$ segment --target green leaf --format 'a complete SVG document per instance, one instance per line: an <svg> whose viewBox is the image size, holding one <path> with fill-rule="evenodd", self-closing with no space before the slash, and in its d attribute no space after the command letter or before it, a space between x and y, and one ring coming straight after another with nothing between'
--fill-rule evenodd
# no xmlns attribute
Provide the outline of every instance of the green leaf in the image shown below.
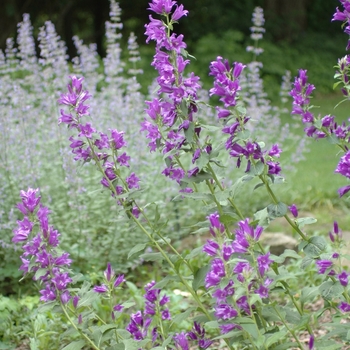
<svg viewBox="0 0 350 350"><path fill-rule="evenodd" d="M147 243L140 243L138 244L131 249L128 255L128 259L135 254L139 252L144 250L147 247Z"/></svg>
<svg viewBox="0 0 350 350"><path fill-rule="evenodd" d="M283 309L285 313L285 320L287 320L287 322L297 325L300 324L301 318L299 314L299 313L288 307L284 307Z"/></svg>
<svg viewBox="0 0 350 350"><path fill-rule="evenodd" d="M179 314L174 317L172 323L179 324L184 320L188 318L192 312L197 308L195 307L190 307L190 308L183 312Z"/></svg>
<svg viewBox="0 0 350 350"><path fill-rule="evenodd" d="M204 246L199 246L201 247L198 247L192 250L191 251L190 253L186 255L185 259L191 259L197 256L202 253L203 247ZM222 219L220 216L220 220L222 223Z"/></svg>
<svg viewBox="0 0 350 350"><path fill-rule="evenodd" d="M327 244L324 238L320 236L313 236L315 237L311 237L308 242L309 242L304 248L303 250L307 256L315 258L319 256L322 252L324 252L327 246Z"/></svg>
<svg viewBox="0 0 350 350"><path fill-rule="evenodd" d="M64 350L79 350L83 348L85 344L85 341L83 340L77 340L79 341L74 341L69 344L63 348L61 349Z"/></svg>
<svg viewBox="0 0 350 350"><path fill-rule="evenodd" d="M193 289L196 291L201 287L204 286L204 281L207 274L210 268L210 265L206 265L202 267L195 273L194 278L192 284Z"/></svg>
<svg viewBox="0 0 350 350"><path fill-rule="evenodd" d="M270 334L266 334L267 339L266 340L264 345L265 345L267 349L270 348L271 345L283 339L288 332L287 330L283 329L279 331L274 333L270 336L268 335Z"/></svg>
<svg viewBox="0 0 350 350"><path fill-rule="evenodd" d="M92 290L90 290L84 295L82 297L79 301L78 306L81 307L86 306L90 306L93 302L99 298L99 297L98 293L97 293Z"/></svg>
<svg viewBox="0 0 350 350"><path fill-rule="evenodd" d="M262 314L265 320L269 322L277 322L281 320L275 309L271 306L267 306L262 309ZM278 311L282 318L285 318L286 313L282 310L284 309L277 305L274 307L276 307Z"/></svg>
<svg viewBox="0 0 350 350"><path fill-rule="evenodd" d="M260 210L254 214L254 221L257 221L259 226L261 226L265 228L269 225L270 221L269 213L268 212L267 208L263 208L265 209Z"/></svg>
<svg viewBox="0 0 350 350"><path fill-rule="evenodd" d="M269 214L270 219L272 219L272 220L278 217L282 217L286 214L288 209L287 205L281 202L280 201L277 205L275 204L270 204L267 208L267 210Z"/></svg>
<svg viewBox="0 0 350 350"><path fill-rule="evenodd" d="M140 255L140 258L144 260L145 261L160 261L164 260L164 258L162 254L158 252L156 253L145 253Z"/></svg>
<svg viewBox="0 0 350 350"><path fill-rule="evenodd" d="M300 300L300 301L303 305L304 303L313 301L314 298L320 294L318 286L314 287L305 287L305 285L302 289Z"/></svg>
<svg viewBox="0 0 350 350"><path fill-rule="evenodd" d="M295 347L296 342L295 344L295 342L286 342L288 343L284 343L279 345L275 347L274 346L274 350L288 350L294 347Z"/></svg>
<svg viewBox="0 0 350 350"><path fill-rule="evenodd" d="M333 134L332 134L328 136L327 135L326 140L331 144L337 144L339 143L339 139Z"/></svg>
<svg viewBox="0 0 350 350"><path fill-rule="evenodd" d="M201 152L201 154L199 158L197 159L196 164L198 166L199 170L202 170L209 162L209 154L205 152Z"/></svg>
<svg viewBox="0 0 350 350"><path fill-rule="evenodd" d="M313 258L306 256L307 257L303 258L301 265L301 268L304 269L311 264L314 260Z"/></svg>
<svg viewBox="0 0 350 350"><path fill-rule="evenodd" d="M290 249L286 249L281 255L273 257L273 261L274 261L280 264L284 262L286 258L287 258L301 259L301 256L295 251Z"/></svg>
<svg viewBox="0 0 350 350"><path fill-rule="evenodd" d="M188 129L184 129L184 133L187 141L189 142L187 143L192 143L193 139L195 126L193 122L190 122Z"/></svg>
<svg viewBox="0 0 350 350"><path fill-rule="evenodd" d="M262 174L264 170L265 166L265 164L260 161L259 161L255 164L252 163L251 165L250 172L249 170L248 174L251 174L255 176L258 176Z"/></svg>
<svg viewBox="0 0 350 350"><path fill-rule="evenodd" d="M306 225L312 224L317 222L317 219L310 217L306 217L304 218L299 218L295 220L296 225L300 228L301 228Z"/></svg>
<svg viewBox="0 0 350 350"><path fill-rule="evenodd" d="M157 283L156 284L153 288L156 289L162 289L171 281L178 281L179 279L179 277L177 276L173 276L169 275Z"/></svg>
<svg viewBox="0 0 350 350"><path fill-rule="evenodd" d="M39 268L36 272L34 276L35 277L34 280L38 280L41 277L46 275L47 273L47 269L41 268Z"/></svg>
<svg viewBox="0 0 350 350"><path fill-rule="evenodd" d="M218 329L220 325L219 325L218 321L210 321L205 323L205 328L208 329Z"/></svg>
<svg viewBox="0 0 350 350"><path fill-rule="evenodd" d="M320 285L319 290L323 298L327 300L332 300L339 297L342 293L344 289L339 282L333 283L335 282L329 281L325 281Z"/></svg>
<svg viewBox="0 0 350 350"><path fill-rule="evenodd" d="M209 202L213 201L213 195L209 193L196 193L198 192L190 193L185 193L185 192L176 196L173 200L174 201L182 200L182 197L185 197L190 198L194 200L200 200L209 201Z"/></svg>
<svg viewBox="0 0 350 350"><path fill-rule="evenodd" d="M47 302L43 304L41 304L38 306L38 310L40 313L44 313L48 311L52 310L52 308L56 305L58 305L59 304L55 301L49 301L51 302ZM79 305L80 307L80 303L79 301Z"/></svg>

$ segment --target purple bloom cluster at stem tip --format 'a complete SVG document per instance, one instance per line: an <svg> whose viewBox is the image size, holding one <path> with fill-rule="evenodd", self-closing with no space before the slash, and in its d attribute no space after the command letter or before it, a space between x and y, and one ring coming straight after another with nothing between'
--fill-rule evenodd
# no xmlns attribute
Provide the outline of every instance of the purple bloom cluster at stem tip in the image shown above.
<svg viewBox="0 0 350 350"><path fill-rule="evenodd" d="M246 158L248 161L246 172L250 170L252 162L259 161L267 165L267 173L273 175L279 175L281 171L279 163L274 161L273 157L280 157L281 150L277 144L273 145L270 151L264 153L257 142L252 142L248 141L243 145L235 140L237 134L244 130L245 124L249 121L249 117L238 117L234 118L233 108L236 106L241 88L239 84L239 80L245 65L236 61L231 68L228 60L223 60L222 56L218 56L216 61L212 61L210 65L210 75L214 77L214 86L210 91L210 95L216 95L220 97L220 101L224 104L224 108L216 107L219 119L225 119L225 125L222 130L223 133L229 135L225 145L231 157L237 158L237 167L240 167L242 159Z"/></svg>
<svg viewBox="0 0 350 350"><path fill-rule="evenodd" d="M147 132L146 137L150 140L149 145L150 151L155 151L158 147L165 154L171 151L181 150L187 142L186 132L193 121L193 117L197 110L197 91L200 87L199 78L192 73L188 77L183 76L184 70L190 61L184 57L183 51L186 47L183 36L168 32L172 30L172 25L182 17L187 15L188 11L184 10L183 5L177 5L176 1L154 0L149 4L149 9L159 15L166 16L163 21L150 17L150 23L145 26L146 43L152 40L156 41L156 52L152 64L158 72L158 97L146 102L147 106L146 113L150 118L141 123L141 131ZM192 159L193 169L184 169L170 156L166 157L169 161L162 174L179 183L185 176L192 177L198 174L199 170L195 163L201 152L211 153L211 146L206 144L201 149L197 149ZM194 132L198 138L202 128L194 128ZM191 189L187 188L181 192L191 192ZM162 132L163 127L167 132Z"/></svg>
<svg viewBox="0 0 350 350"><path fill-rule="evenodd" d="M152 322L152 318L157 314L160 316L163 321L167 320L171 320L170 310L165 306L171 299L166 295L161 296L161 289L155 288L154 287L157 282L153 281L144 286L145 292L144 297L145 303L145 307L144 311L138 311L137 313L130 316L130 321L126 329L132 335L135 340L142 340L147 336L149 328ZM157 346L158 337L159 335L156 327L152 329L152 339L153 345Z"/></svg>
<svg viewBox="0 0 350 350"><path fill-rule="evenodd" d="M22 201L17 204L17 208L21 211L24 216L23 221L17 221L18 226L14 231L14 236L12 240L15 243L24 243L23 247L23 253L21 256L22 264L20 267L24 275L34 273L33 279L40 281L43 288L39 291L41 295L40 300L46 302L55 300L60 301L65 304L69 302L71 296L68 290L68 286L72 281L67 270L72 261L69 257L69 253L58 253L57 249L59 245L58 237L61 235L49 223L49 209L41 205L41 197L38 195L39 189L28 188L27 192L21 191L20 193ZM75 298L74 302L75 308L78 302Z"/></svg>
<svg viewBox="0 0 350 350"><path fill-rule="evenodd" d="M339 0L343 7L343 11L340 11L338 7L337 6L336 11L333 16L332 21L340 21L344 23L344 32L348 35L350 36L350 2L347 0ZM346 50L350 50L350 40L349 40L347 45Z"/></svg>
<svg viewBox="0 0 350 350"><path fill-rule="evenodd" d="M112 195L119 195L132 189L139 188L139 179L135 173L131 173L124 181L119 181L120 172L119 167L129 167L130 156L122 150L127 144L124 138L124 132L113 129L110 130L110 136L101 132L97 132L89 122L83 124L83 118L89 114L88 110L89 106L85 105L85 101L91 97L88 91L83 90L83 78L78 78L75 76L71 76L71 84L68 85L68 93L62 94L58 101L59 103L67 106L69 110L69 115L61 108L61 116L58 123L66 123L71 129L76 129L78 133L75 137L69 137L71 152L75 155L74 160L82 160L85 162L93 160L101 163L104 172L101 184L112 192Z"/></svg>

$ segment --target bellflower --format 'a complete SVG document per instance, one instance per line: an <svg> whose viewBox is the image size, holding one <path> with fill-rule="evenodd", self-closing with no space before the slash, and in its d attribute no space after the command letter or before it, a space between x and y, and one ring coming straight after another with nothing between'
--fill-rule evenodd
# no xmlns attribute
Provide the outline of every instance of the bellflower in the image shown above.
<svg viewBox="0 0 350 350"><path fill-rule="evenodd" d="M263 230L263 228L259 226L258 225L255 229L249 225L249 219L245 219L245 220L238 223L239 227L240 228L236 229L236 234L235 239L232 245L234 252L239 253L247 253L249 248L252 243L255 244L259 239Z"/></svg>
<svg viewBox="0 0 350 350"><path fill-rule="evenodd" d="M48 217L50 212L49 209L41 205L41 198L38 194L39 190L30 188L26 191L20 191L22 202L17 204L17 208L26 216L22 221L17 221L18 227L14 231L14 236L13 241L16 243L25 242L21 259L23 263L20 268L25 274L32 273L36 273L39 269L41 272L38 276L34 274L33 280L39 280L43 287L40 291L41 296L40 300L46 302L55 300L59 300L66 304L71 298L70 294L67 288L72 281L68 272L64 270L72 263L68 253L57 254L56 248L59 244L59 232L50 226ZM37 232L33 232L34 227L37 227ZM39 225L34 224L39 223Z"/></svg>

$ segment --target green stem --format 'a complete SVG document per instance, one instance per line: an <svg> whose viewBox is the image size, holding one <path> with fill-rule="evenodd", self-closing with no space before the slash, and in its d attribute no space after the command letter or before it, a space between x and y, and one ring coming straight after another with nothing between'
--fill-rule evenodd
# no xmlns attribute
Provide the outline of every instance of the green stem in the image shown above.
<svg viewBox="0 0 350 350"><path fill-rule="evenodd" d="M259 175L260 180L263 182L267 190L267 191L271 198L275 205L276 203L276 206L279 202L277 198L271 188L267 180L266 180L264 175ZM308 241L307 237L305 235L295 223L291 220L287 214L285 214L284 217L287 221L292 227L301 237L304 241Z"/></svg>
<svg viewBox="0 0 350 350"><path fill-rule="evenodd" d="M297 343L299 345L300 349L304 349L303 345L300 342L296 334L295 335L295 331L290 328L289 328L288 324L287 324L282 316L279 312L275 305L274 304L272 305L274 309L279 317L281 321L289 332L290 332Z"/></svg>
<svg viewBox="0 0 350 350"><path fill-rule="evenodd" d="M60 300L60 305L66 317L76 331L91 345L93 349L98 350L100 350L101 349L97 346L95 344L88 336L79 329L69 315L66 309L61 301Z"/></svg>
<svg viewBox="0 0 350 350"><path fill-rule="evenodd" d="M196 292L190 286L185 279L177 270L173 263L171 261L166 253L159 245L152 237L151 235L141 224L138 219L133 216L132 217L134 221L139 227L156 246L158 250L169 265L179 278L185 287L192 296L201 310L209 320L213 320L211 316L208 312L207 309L200 300ZM229 348L233 350L233 348L229 345L227 340L225 340L225 341L229 347Z"/></svg>

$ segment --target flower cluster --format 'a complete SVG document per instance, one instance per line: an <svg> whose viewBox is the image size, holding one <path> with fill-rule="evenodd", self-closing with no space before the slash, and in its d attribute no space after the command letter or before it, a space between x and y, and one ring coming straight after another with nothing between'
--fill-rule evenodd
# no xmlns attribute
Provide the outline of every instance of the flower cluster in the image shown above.
<svg viewBox="0 0 350 350"><path fill-rule="evenodd" d="M163 321L171 320L170 310L165 306L171 299L166 295L160 296L161 289L153 288L157 282L152 281L144 287L146 293L144 294L145 306L144 311L138 311L130 316L130 321L126 329L132 335L135 340L141 340L145 339L148 334L149 328L155 316L158 316L158 321L161 325ZM151 332L152 336L152 342L154 346L159 345L159 342L164 341L163 334L160 334L157 326L153 327Z"/></svg>
<svg viewBox="0 0 350 350"><path fill-rule="evenodd" d="M340 159L340 160L336 168L335 173L338 173L350 179L350 151L347 151ZM340 197L350 191L350 185L346 185L348 186L341 187L338 191Z"/></svg>
<svg viewBox="0 0 350 350"><path fill-rule="evenodd" d="M308 125L312 124L315 120L313 113L309 111L310 99L310 95L316 87L308 82L307 71L300 68L299 72L299 76L295 78L294 84L290 94L293 98L293 105L292 114L297 115L301 115L303 123ZM315 126L311 125L306 127L305 130L306 134L311 137L315 134L316 137L320 137Z"/></svg>
<svg viewBox="0 0 350 350"><path fill-rule="evenodd" d="M252 266L250 259L245 259L244 256L253 251L255 245L258 241L262 233L263 228L259 226L255 228L249 225L249 219L239 222L235 234L235 239L232 241L226 241L221 244L213 240L208 240L202 249L206 254L212 257L210 268L205 278L205 287L211 291L212 296L216 302L214 308L216 317L221 323L220 328L222 333L226 333L234 329L240 329L240 326L234 323L234 318L243 313L250 315L254 305L249 304L250 293L258 294L262 298L267 298L269 294L269 287L274 280L265 276L272 262L270 258L270 253L262 254L258 255ZM211 223L214 222L216 227L220 227L220 223L217 212L208 217ZM235 291L234 284L238 288L245 285L245 292L235 298ZM235 267L228 263L235 256ZM236 307L231 306L234 297Z"/></svg>
<svg viewBox="0 0 350 350"><path fill-rule="evenodd" d="M224 120L224 125L222 132L229 135L225 145L231 157L237 158L237 167L240 167L243 158L248 159L246 172L250 171L251 164L260 161L267 166L267 173L273 175L279 175L282 170L278 162L274 161L273 157L280 157L281 150L277 144L273 145L270 151L267 152L262 150L258 142L254 141L244 140L240 137L241 132L245 130L245 124L251 119L244 115L236 117L232 109L238 102L238 91L240 90L239 79L242 72L245 66L241 63L237 62L231 68L228 61L219 56L216 61L211 62L209 75L214 76L214 87L210 90L210 94L220 96L220 101L224 103L224 108L216 107L218 114L218 118ZM234 123L230 123L232 119Z"/></svg>
<svg viewBox="0 0 350 350"><path fill-rule="evenodd" d="M97 132L90 122L82 122L83 117L88 116L89 105L84 104L87 99L91 97L87 91L82 87L83 78L78 78L75 76L71 76L71 84L68 85L68 93L62 94L58 101L61 104L65 105L70 109L68 114L62 108L60 111L61 115L59 119L59 123L66 123L68 127L76 129L78 133L77 138L70 137L70 147L75 155L75 161L82 160L86 162L93 160L100 166L99 169L103 174L101 184L112 192L113 195L120 195L130 190L139 188L139 178L133 172L124 179L121 175L121 167L129 167L130 156L121 149L127 145L124 139L124 132L114 129L110 130L110 136L104 133L99 132L97 137Z"/></svg>
<svg viewBox="0 0 350 350"><path fill-rule="evenodd" d="M211 150L210 145L199 146L193 142L193 138L198 138L201 131L201 127L196 127L194 120L194 114L197 110L197 91L200 87L199 78L192 73L186 78L183 71L190 61L186 57L185 49L186 45L183 39L183 35L170 34L173 24L188 13L182 5L176 5L176 1L160 0L152 0L149 9L166 19L162 20L155 19L150 15L150 23L145 26L147 38L146 42L152 40L156 41L156 52L152 64L158 72L157 82L159 86L157 97L150 101L146 101L147 107L146 111L151 121L145 119L141 126L141 131L147 132L146 138L150 139L149 146L150 150L155 151L158 147L166 156L167 166L163 174L179 183L187 175L189 177L194 176L200 171L199 166L186 170L183 164L180 165L175 156L180 150L189 145L193 152L192 164L196 163L202 152L209 154Z"/></svg>
<svg viewBox="0 0 350 350"><path fill-rule="evenodd" d="M101 294L102 295L106 295L107 298L111 298L112 296L113 291L117 288L125 281L123 273L117 276L116 277L115 272L112 268L110 263L107 263L107 267L105 271L104 272L104 282L102 285L94 286L93 290L97 293ZM114 321L115 316L114 312L121 312L123 308L123 305L119 304L117 304L113 306L113 311L111 311L111 316Z"/></svg>
<svg viewBox="0 0 350 350"><path fill-rule="evenodd" d="M174 339L176 345L182 350L189 350L190 348L190 344L195 344L198 349L203 350L208 348L208 347L214 342L209 339L205 337L205 330L199 323L195 321L193 327L191 331L186 333L184 332L179 333L175 335L173 339Z"/></svg>
<svg viewBox="0 0 350 350"><path fill-rule="evenodd" d="M344 32L350 36L350 2L347 0L340 0L341 4L343 5L344 9L343 11L340 11L338 7L336 8L336 12L333 16L332 21L338 20L344 22ZM347 50L349 50L350 48L350 40L349 38L348 43L346 49Z"/></svg>
<svg viewBox="0 0 350 350"><path fill-rule="evenodd" d="M22 201L16 205L24 216L22 221L17 221L18 226L14 231L14 236L12 240L15 243L24 243L23 248L23 253L21 257L22 263L20 269L25 274L34 273L33 279L41 282L43 287L40 291L41 296L40 300L46 302L57 300L64 304L68 303L71 297L68 287L72 280L67 269L72 262L68 253L59 251L59 239L60 234L49 223L49 209L40 204L41 198L38 194L39 189L28 188L26 192L22 190L20 194Z"/></svg>

